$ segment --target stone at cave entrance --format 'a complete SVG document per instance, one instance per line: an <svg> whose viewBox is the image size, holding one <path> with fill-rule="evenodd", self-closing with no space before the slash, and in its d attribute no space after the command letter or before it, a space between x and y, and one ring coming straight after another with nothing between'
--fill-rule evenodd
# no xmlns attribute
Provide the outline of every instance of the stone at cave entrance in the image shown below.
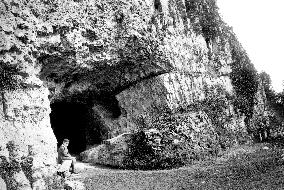
<svg viewBox="0 0 284 190"><path fill-rule="evenodd" d="M129 133L124 133L114 138L106 140L102 144L92 148L82 153L81 154L82 160L85 162L89 162L93 163L98 164L113 166L122 166L127 152L128 150L128 142L131 138L131 134Z"/></svg>

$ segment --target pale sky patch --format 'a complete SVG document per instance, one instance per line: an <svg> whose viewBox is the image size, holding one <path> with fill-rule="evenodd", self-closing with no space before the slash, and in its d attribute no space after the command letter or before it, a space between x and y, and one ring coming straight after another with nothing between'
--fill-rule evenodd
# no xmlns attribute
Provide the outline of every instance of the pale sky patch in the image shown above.
<svg viewBox="0 0 284 190"><path fill-rule="evenodd" d="M252 62L258 71L258 72L265 71L270 75L272 82L273 89L278 92L282 91L284 89L283 85L284 77L284 63L283 58L284 54L284 50L283 46L284 42L284 0L271 0L269 1L265 0L217 0L220 12L225 22L230 26L232 26L239 40L247 52Z"/></svg>

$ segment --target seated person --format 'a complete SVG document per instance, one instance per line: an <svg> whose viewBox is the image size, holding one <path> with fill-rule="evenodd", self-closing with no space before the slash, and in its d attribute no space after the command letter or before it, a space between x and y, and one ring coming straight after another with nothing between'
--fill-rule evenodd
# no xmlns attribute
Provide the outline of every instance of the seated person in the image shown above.
<svg viewBox="0 0 284 190"><path fill-rule="evenodd" d="M68 151L69 140L68 139L64 139L62 144L58 150L58 160L59 164L62 164L64 160L72 160L71 167L71 173L76 173L75 170L75 166L76 158L71 156Z"/></svg>

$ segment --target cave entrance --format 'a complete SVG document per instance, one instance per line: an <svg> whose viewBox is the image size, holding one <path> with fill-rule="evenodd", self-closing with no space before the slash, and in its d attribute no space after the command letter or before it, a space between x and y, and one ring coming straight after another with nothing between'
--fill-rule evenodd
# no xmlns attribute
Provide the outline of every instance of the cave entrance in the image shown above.
<svg viewBox="0 0 284 190"><path fill-rule="evenodd" d="M57 139L59 147L64 139L68 138L70 141L68 148L71 154L78 154L86 149L88 145L99 144L101 141L100 133L98 125L95 121L93 113L92 108L86 104L64 102L51 103L51 112L50 116L51 122L51 126Z"/></svg>

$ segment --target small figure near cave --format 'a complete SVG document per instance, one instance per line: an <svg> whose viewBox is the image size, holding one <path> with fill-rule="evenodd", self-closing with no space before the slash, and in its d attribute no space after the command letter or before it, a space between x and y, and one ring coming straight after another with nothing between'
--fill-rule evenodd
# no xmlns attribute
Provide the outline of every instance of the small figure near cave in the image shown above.
<svg viewBox="0 0 284 190"><path fill-rule="evenodd" d="M75 172L75 168L76 158L71 156L69 153L68 148L67 148L69 144L69 140L68 139L64 139L62 144L58 150L58 160L59 164L62 164L63 166L64 161L72 161L71 164L71 173L75 174L78 172Z"/></svg>

